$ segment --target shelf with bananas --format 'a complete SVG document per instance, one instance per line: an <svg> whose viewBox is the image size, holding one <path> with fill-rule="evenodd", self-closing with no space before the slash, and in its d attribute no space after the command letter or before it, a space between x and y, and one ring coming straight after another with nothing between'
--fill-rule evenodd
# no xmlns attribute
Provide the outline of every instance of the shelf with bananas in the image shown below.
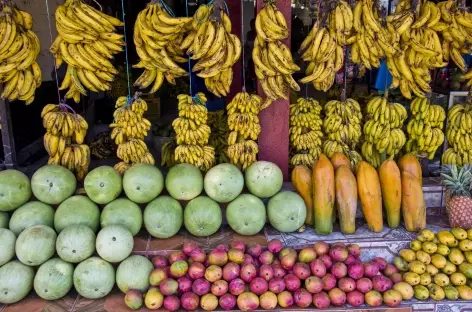
<svg viewBox="0 0 472 312"><path fill-rule="evenodd" d="M228 144L227 155L233 165L240 167L244 170L257 160L257 155L259 151L256 141L261 131L258 115L261 110L262 98L257 95L244 92L239 92L227 106L228 120L228 127L230 132L228 136Z"/></svg>
<svg viewBox="0 0 472 312"><path fill-rule="evenodd" d="M63 4L58 6L55 13L57 36L50 48L50 52L54 55L57 69L64 63L68 66L66 74L59 90L69 89L64 98L73 100L78 104L81 95L87 95L87 89L93 92L107 91L111 89L111 83L118 72L112 63L113 55L122 51L124 46L123 35L116 33L116 27L125 26L122 22L114 17L105 14L88 5L81 0L68 0Z"/></svg>
<svg viewBox="0 0 472 312"><path fill-rule="evenodd" d="M437 149L444 143L444 134L442 130L444 121L446 117L444 109L439 105L430 105L428 98L416 98L410 103L410 108L412 115L407 127L407 131L409 138L405 146L406 153L414 152L418 154L426 154L431 161L433 159Z"/></svg>
<svg viewBox="0 0 472 312"><path fill-rule="evenodd" d="M216 164L225 163L231 162L226 155L227 149L227 139L228 129L227 118L224 110L219 110L214 112L208 112L208 125L211 130L209 141L209 145L215 149L215 156Z"/></svg>
<svg viewBox="0 0 472 312"><path fill-rule="evenodd" d="M117 151L117 155L122 161L113 166L121 175L134 164L138 163L155 164L154 158L150 152L144 140L148 133L151 127L150 121L143 117L148 108L147 103L139 97L140 93L136 93L131 99L125 96L118 98L115 105L116 109L113 115L115 121L109 126L112 128L111 137L118 146Z"/></svg>
<svg viewBox="0 0 472 312"><path fill-rule="evenodd" d="M151 2L138 15L134 28L134 41L140 62L132 67L137 68L143 68L145 72L136 80L135 85L141 89L145 89L152 86L148 93L156 93L162 85L164 79L171 84L175 84L175 79L189 74L184 69L180 67L179 63L186 63L187 59L184 56L184 50L181 46L184 42L184 37L186 33L192 29L192 17L172 17L160 3L156 2Z"/></svg>
<svg viewBox="0 0 472 312"><path fill-rule="evenodd" d="M385 159L393 159L402 149L406 142L406 137L402 129L404 123L408 116L407 111L404 106L398 103L392 103L388 102L388 91L383 97L378 96L371 99L367 104L366 110L367 114L367 120L364 125L363 131L364 135L364 141L361 148L362 155L366 161L376 168L380 166Z"/></svg>
<svg viewBox="0 0 472 312"><path fill-rule="evenodd" d="M208 112L205 106L207 99L203 93L198 93L193 97L183 94L178 95L178 105L179 117L173 121L172 125L176 134L176 142L177 146L174 152L176 163L187 163L192 164L200 168L201 170L206 171L213 167L215 163L215 151L213 147L208 144L211 132L211 128L207 125L208 119Z"/></svg>
<svg viewBox="0 0 472 312"><path fill-rule="evenodd" d="M84 142L88 127L87 123L83 117L75 113L67 104L47 104L42 110L41 115L43 122L43 126L46 130L44 137L44 146L49 155L48 164L52 164L61 165L67 168L74 173L79 181L83 180L88 172L88 168L90 164L90 149Z"/></svg>
<svg viewBox="0 0 472 312"><path fill-rule="evenodd" d="M290 139L291 149L293 154L290 159L290 165L294 167L300 165L304 165L311 168L322 152L322 145L323 133L321 130L323 122L320 116L322 108L318 101L312 98L299 98L296 103L290 105Z"/></svg>
<svg viewBox="0 0 472 312"><path fill-rule="evenodd" d="M41 70L36 60L40 50L40 44L39 39L36 34L32 31L33 21L31 14L13 7L7 4L3 4L0 13L0 83L4 83L3 91L1 97L10 101L20 100L25 102L26 106L34 102L36 89L40 87L42 80Z"/></svg>
<svg viewBox="0 0 472 312"><path fill-rule="evenodd" d="M289 99L289 89L296 91L300 90L298 83L293 79L292 74L301 69L294 63L290 49L281 41L288 38L288 27L283 13L277 9L274 1L268 1L256 16L255 25L257 35L255 39L252 55L255 67L255 72L266 97L261 107L261 110L267 108L274 101L278 99Z"/></svg>
<svg viewBox="0 0 472 312"><path fill-rule="evenodd" d="M460 166L472 164L472 103L470 99L465 103L459 103L454 105L449 109L447 119L448 117L448 122L446 130L446 136L449 146L443 154L442 157L442 165L456 165Z"/></svg>

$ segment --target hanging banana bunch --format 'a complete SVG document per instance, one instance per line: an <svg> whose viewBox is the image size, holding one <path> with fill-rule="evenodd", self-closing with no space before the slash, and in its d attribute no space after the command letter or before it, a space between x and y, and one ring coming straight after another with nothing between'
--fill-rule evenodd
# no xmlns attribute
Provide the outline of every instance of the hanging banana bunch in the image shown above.
<svg viewBox="0 0 472 312"><path fill-rule="evenodd" d="M209 145L215 149L215 158L217 164L222 163L226 163L230 162L226 155L227 145L227 139L228 129L227 118L224 110L219 110L217 111L208 113L208 125L211 129L211 134L209 140Z"/></svg>
<svg viewBox="0 0 472 312"><path fill-rule="evenodd" d="M74 112L69 112L70 108L64 104L47 104L42 110L41 115L43 122L43 126L46 130L44 137L44 146L49 155L48 164L52 164L61 165L67 168L74 173L79 181L83 180L88 172L88 168L90 164L90 149L84 142L88 127L88 125L84 118Z"/></svg>
<svg viewBox="0 0 472 312"><path fill-rule="evenodd" d="M469 99L467 103L459 103L454 105L449 109L447 119L448 117L448 123L446 131L446 136L448 141L449 147L442 155L442 163L445 165L450 165L454 164L460 166L472 164L472 104Z"/></svg>
<svg viewBox="0 0 472 312"><path fill-rule="evenodd" d="M107 91L111 89L111 83L118 72L112 64L113 55L122 51L124 46L123 35L116 33L116 27L124 25L121 21L89 6L81 0L68 0L63 4L58 6L55 13L56 23L58 34L50 49L56 60L56 67L59 68L64 61L67 66L67 72L59 90L69 89L64 98L73 100L78 104L81 95L87 95L87 90L94 92Z"/></svg>
<svg viewBox="0 0 472 312"><path fill-rule="evenodd" d="M40 43L36 34L32 31L33 21L32 17L29 13L12 7L7 4L2 5L0 19L0 83L4 83L3 91L1 97L10 101L21 100L27 105L31 104L34 101L36 89L42 84L42 77L40 68L36 60L40 50Z"/></svg>
<svg viewBox="0 0 472 312"><path fill-rule="evenodd" d="M274 101L278 99L288 99L289 91L290 88L295 91L299 91L300 87L291 75L300 69L294 62L289 48L280 40L288 38L288 29L284 15L278 10L273 1L269 1L257 14L255 24L257 35L255 39L252 55L255 67L255 73L266 96L264 103L262 105L261 110L266 108Z"/></svg>
<svg viewBox="0 0 472 312"><path fill-rule="evenodd" d="M321 148L322 144L323 134L321 130L323 123L320 116L322 108L318 101L312 98L299 98L296 103L290 105L290 138L291 148L293 151L293 155L290 160L290 165L294 167L298 165L304 165L311 168L322 152Z"/></svg>
<svg viewBox="0 0 472 312"><path fill-rule="evenodd" d="M117 151L117 155L122 161L118 163L114 166L117 171L122 174L134 164L138 163L155 164L154 158L150 152L144 140L148 133L151 127L150 121L143 117L148 108L147 102L140 98L138 92L133 98L129 99L125 96L120 97L116 102L114 115L114 122L108 127L112 128L111 137L118 146Z"/></svg>
<svg viewBox="0 0 472 312"><path fill-rule="evenodd" d="M175 138L170 139L172 140L166 142L162 144L161 149L161 167L168 167L168 168L172 167L176 164L175 157L175 150L177 146L175 140Z"/></svg>

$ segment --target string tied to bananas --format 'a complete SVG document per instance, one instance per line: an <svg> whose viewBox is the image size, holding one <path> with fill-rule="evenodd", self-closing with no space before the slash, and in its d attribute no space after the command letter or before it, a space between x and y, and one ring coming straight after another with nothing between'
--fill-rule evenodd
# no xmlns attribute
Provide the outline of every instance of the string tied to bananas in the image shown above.
<svg viewBox="0 0 472 312"><path fill-rule="evenodd" d="M125 58L126 62L125 67L126 65L127 84L128 92L128 97L132 96L131 95L131 87L130 78L129 59L128 50L126 26L126 22L125 15L126 17L125 9L124 0L121 0L122 8L123 28L124 39L125 45Z"/></svg>
<svg viewBox="0 0 472 312"><path fill-rule="evenodd" d="M77 114L73 108L64 102L62 101L60 101L60 103L58 105L61 111L71 111L74 115L78 115Z"/></svg>
<svg viewBox="0 0 472 312"><path fill-rule="evenodd" d="M175 14L170 7L166 4L164 0L158 0L156 1L154 0L150 3L157 3L161 4L162 7L173 17L175 17Z"/></svg>

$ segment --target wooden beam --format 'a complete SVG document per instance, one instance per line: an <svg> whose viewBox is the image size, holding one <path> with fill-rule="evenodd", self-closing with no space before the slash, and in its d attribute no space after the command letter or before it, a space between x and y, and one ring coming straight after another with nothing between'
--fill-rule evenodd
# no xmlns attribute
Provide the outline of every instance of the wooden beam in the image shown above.
<svg viewBox="0 0 472 312"><path fill-rule="evenodd" d="M228 7L229 15L232 25L232 33L236 35L240 40L242 45L242 49L244 49L244 35L246 35L242 33L242 16L241 5L244 0L234 0L226 2ZM240 58L233 66L233 81L230 90L230 92L227 98L227 103L229 103L236 94L242 90L242 70L244 70L242 63L242 54Z"/></svg>
<svg viewBox="0 0 472 312"><path fill-rule="evenodd" d="M1 130L3 146L4 156L4 164L7 169L13 169L17 167L17 162L15 144L12 124L10 110L10 103L5 100L0 100L0 115L2 128Z"/></svg>

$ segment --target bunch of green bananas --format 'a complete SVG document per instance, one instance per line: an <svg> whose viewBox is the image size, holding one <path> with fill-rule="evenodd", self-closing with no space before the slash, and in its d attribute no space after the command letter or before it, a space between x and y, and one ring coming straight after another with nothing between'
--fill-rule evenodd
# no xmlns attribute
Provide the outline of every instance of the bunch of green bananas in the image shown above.
<svg viewBox="0 0 472 312"><path fill-rule="evenodd" d="M446 131L446 136L448 141L449 147L442 156L442 163L451 165L454 164L460 166L472 164L472 103L469 102L465 103L459 103L452 106L448 112L448 123Z"/></svg>
<svg viewBox="0 0 472 312"><path fill-rule="evenodd" d="M201 170L206 171L213 167L215 163L215 151L213 147L208 144L211 132L211 128L207 125L208 117L208 112L205 106L207 99L203 93L199 93L193 97L187 95L181 94L177 96L178 101L179 118L173 121L172 125L176 134L176 140L177 146L174 153L176 163L187 163L192 164L200 168Z"/></svg>
<svg viewBox="0 0 472 312"><path fill-rule="evenodd" d="M209 143L215 150L215 156L217 163L226 163L230 162L226 155L227 145L227 137L228 131L227 118L224 113L224 110L218 110L217 112L208 112L208 126L212 129L211 134L209 139Z"/></svg>
<svg viewBox="0 0 472 312"><path fill-rule="evenodd" d="M184 56L184 50L181 46L184 42L185 33L189 31L192 27L192 17L171 17L164 7L158 2L151 2L138 15L134 28L134 41L140 61L134 68L144 68L142 75L136 80L135 85L141 89L145 89L152 85L149 93L154 93L159 90L165 78L169 84L175 84L175 78L186 76L187 72L178 65L178 63L186 63L187 59Z"/></svg>
<svg viewBox="0 0 472 312"><path fill-rule="evenodd" d="M0 97L11 101L20 100L24 101L28 105L34 101L36 89L42 84L42 76L41 71L36 59L40 51L40 43L36 34L31 30L33 22L32 16L26 12L5 4L0 11L0 83L4 83L3 91Z"/></svg>
<svg viewBox="0 0 472 312"><path fill-rule="evenodd" d="M323 150L321 150L323 134L321 130L323 123L320 117L320 115L322 108L318 101L312 98L299 98L296 103L290 105L290 138L291 148L294 154L290 160L290 164L294 167L298 165L304 165L310 168L319 157Z"/></svg>
<svg viewBox="0 0 472 312"><path fill-rule="evenodd" d="M268 2L260 11L257 15L255 23L257 35L255 41L252 55L255 66L255 72L258 79L266 96L266 99L261 108L263 109L269 106L274 100L281 99L288 99L289 88L297 91L301 90L299 86L292 76L292 74L300 69L294 62L289 48L280 41L288 37L288 27L284 16L272 2Z"/></svg>
<svg viewBox="0 0 472 312"><path fill-rule="evenodd" d="M427 98L415 98L411 103L410 109L412 114L412 117L407 126L407 130L409 137L404 149L408 152L414 152L424 154L428 154L429 159L433 159L436 151L444 142L444 134L442 131L443 123L446 117L444 109L438 105L430 105Z"/></svg>
<svg viewBox="0 0 472 312"><path fill-rule="evenodd" d="M55 56L57 69L64 61L67 65L67 71L60 90L69 89L64 98L71 98L78 103L81 95L87 95L87 89L93 92L107 91L111 89L111 83L118 72L110 61L115 53L122 52L124 44L123 35L116 33L116 27L124 25L121 21L98 10L86 4L81 0L68 0L63 4L58 6L55 13L58 35L50 48L50 52Z"/></svg>
<svg viewBox="0 0 472 312"><path fill-rule="evenodd" d="M162 144L161 149L161 167L166 167L170 168L176 164L175 159L175 154L176 144L175 139L172 139Z"/></svg>
<svg viewBox="0 0 472 312"><path fill-rule="evenodd" d="M364 141L361 150L364 158L375 167L380 167L382 160L381 156L384 152L387 158L392 158L398 154L406 142L406 137L401 129L405 120L408 116L407 112L404 106L398 103L389 103L386 96L382 97L375 97L368 102L366 109L368 119L364 125Z"/></svg>

